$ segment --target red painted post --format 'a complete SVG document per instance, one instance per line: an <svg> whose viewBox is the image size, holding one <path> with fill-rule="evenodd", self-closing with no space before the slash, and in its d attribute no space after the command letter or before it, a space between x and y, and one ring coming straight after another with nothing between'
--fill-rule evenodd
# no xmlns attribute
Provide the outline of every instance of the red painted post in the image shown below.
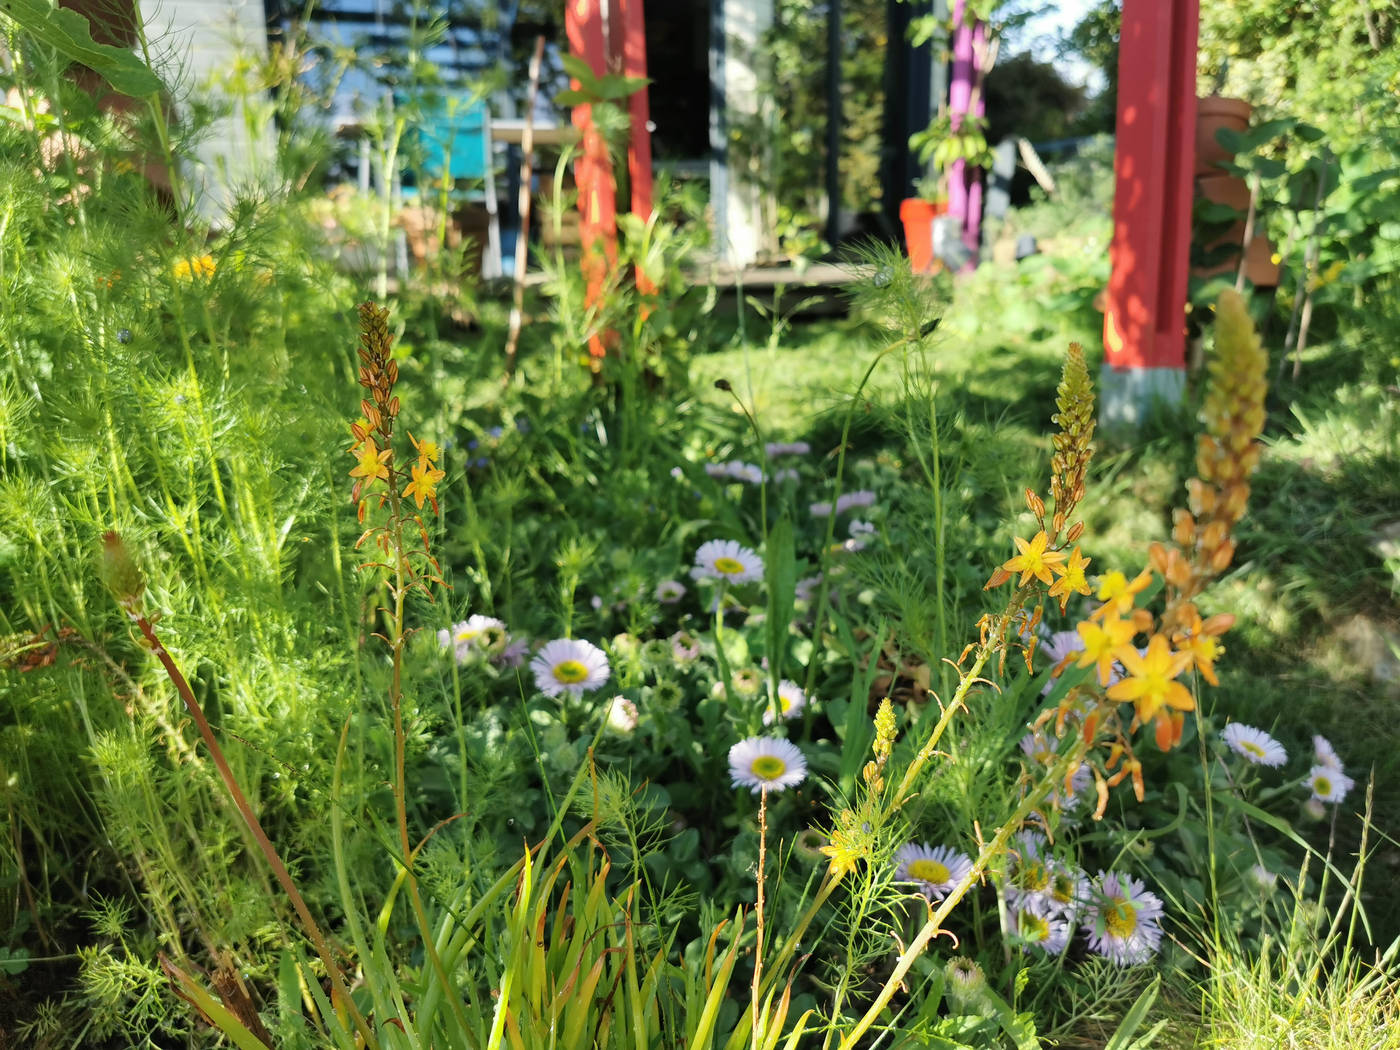
<svg viewBox="0 0 1400 1050"><path fill-rule="evenodd" d="M575 163L575 181L579 197L582 267L585 280L585 306L592 309L602 301L604 288L616 263L615 183L604 139L592 118L590 104L573 107L572 122L580 131L582 142L581 152ZM603 19L602 0L567 0L565 11L566 32L572 53L586 60L596 77L607 74L607 48ZM589 338L589 353L595 360L604 357L611 333L597 332ZM575 81L572 86L577 90L580 85Z"/></svg>
<svg viewBox="0 0 1400 1050"><path fill-rule="evenodd" d="M1105 313L1101 416L1105 425L1138 423L1152 399L1178 401L1184 388L1185 331L1194 141L1198 0L1124 0L1120 49L1111 272Z"/></svg>
<svg viewBox="0 0 1400 1050"><path fill-rule="evenodd" d="M653 178L649 123L649 90L643 86L629 97L630 133L628 159L632 213L645 222L650 221L653 211ZM645 30L643 0L613 0L613 13L622 30L621 54L623 75L630 77L647 78ZM643 296L655 294L657 290L638 264L635 275L637 289Z"/></svg>

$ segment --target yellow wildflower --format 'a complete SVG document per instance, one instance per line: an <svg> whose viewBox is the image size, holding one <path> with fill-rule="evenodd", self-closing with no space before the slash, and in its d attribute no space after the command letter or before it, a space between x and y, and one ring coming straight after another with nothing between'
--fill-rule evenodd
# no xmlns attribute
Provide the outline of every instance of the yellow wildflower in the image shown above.
<svg viewBox="0 0 1400 1050"><path fill-rule="evenodd" d="M431 501L436 510L436 485L445 475L444 471L432 467L425 457L411 467L411 480L402 493L406 497L411 496L420 510L426 500Z"/></svg>
<svg viewBox="0 0 1400 1050"><path fill-rule="evenodd" d="M1079 623L1076 629L1084 643L1084 651L1079 654L1076 666L1082 668L1096 665L1100 684L1107 685L1112 675L1114 661L1125 651L1134 651L1130 643L1135 631L1132 621L1115 618L1106 618L1102 625L1089 621Z"/></svg>
<svg viewBox="0 0 1400 1050"><path fill-rule="evenodd" d="M1122 617L1129 615L1134 608L1137 594L1146 588L1152 577L1151 571L1145 569L1130 582L1122 571L1115 570L1107 574L1102 578L1097 596L1104 605L1093 614L1094 618L1102 618L1107 616Z"/></svg>
<svg viewBox="0 0 1400 1050"><path fill-rule="evenodd" d="M389 473L387 462L393 453L391 447L381 450L377 448L373 437L368 436L356 448L351 450L357 457L357 465L349 472L351 477L362 477L368 484L378 479L388 480Z"/></svg>
<svg viewBox="0 0 1400 1050"><path fill-rule="evenodd" d="M198 278L206 278L212 276L216 268L216 264L212 255L206 254L198 257L188 257L177 260L171 267L172 275L179 280L188 281Z"/></svg>
<svg viewBox="0 0 1400 1050"><path fill-rule="evenodd" d="M1002 565L1001 570L1012 575L1019 572L1021 577L1017 586L1025 586L1032 577L1037 578L1046 584L1054 582L1050 571L1065 562L1065 554L1060 551L1046 550L1050 539L1043 529L1029 542L1015 536L1014 541L1020 553Z"/></svg>
<svg viewBox="0 0 1400 1050"><path fill-rule="evenodd" d="M1048 591L1050 598L1059 597L1062 612L1070 596L1074 593L1085 595L1091 594L1091 588L1086 580L1085 571L1092 560L1084 558L1080 549L1076 546L1071 552L1068 559L1064 564L1052 566L1053 571L1060 577Z"/></svg>
<svg viewBox="0 0 1400 1050"><path fill-rule="evenodd" d="M1132 701L1135 705L1138 717L1144 723L1151 721L1163 706L1188 711L1194 709L1195 702L1189 690L1175 679L1192 663L1190 654L1171 650L1166 638L1159 634L1151 637L1145 656L1129 649L1118 655L1127 672L1127 677L1110 687L1107 692L1108 698L1117 701Z"/></svg>

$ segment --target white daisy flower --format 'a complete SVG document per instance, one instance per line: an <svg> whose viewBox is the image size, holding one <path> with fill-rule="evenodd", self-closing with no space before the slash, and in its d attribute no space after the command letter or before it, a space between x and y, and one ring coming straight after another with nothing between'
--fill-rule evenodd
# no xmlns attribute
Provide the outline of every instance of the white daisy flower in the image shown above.
<svg viewBox="0 0 1400 1050"><path fill-rule="evenodd" d="M622 735L627 735L634 731L638 723L639 715L636 705L629 699L619 694L611 700L609 705L607 719L608 728Z"/></svg>
<svg viewBox="0 0 1400 1050"><path fill-rule="evenodd" d="M1271 767L1276 767L1284 764L1287 757L1284 748L1277 741L1264 731L1241 723L1233 722L1226 726L1221 737L1229 747L1252 764L1259 764Z"/></svg>
<svg viewBox="0 0 1400 1050"><path fill-rule="evenodd" d="M788 740L779 738L749 737L731 746L728 757L732 784L736 787L749 787L755 794L764 789L778 791L800 784L807 774L806 761L799 749Z"/></svg>
<svg viewBox="0 0 1400 1050"><path fill-rule="evenodd" d="M765 445L766 456L771 459L789 455L805 455L810 453L811 449L809 444L804 441L785 443L771 442Z"/></svg>
<svg viewBox="0 0 1400 1050"><path fill-rule="evenodd" d="M1009 903L1014 907L1021 908L1033 902L1043 903L1048 901L1052 883L1053 859L1048 853L1048 841L1042 833L1028 830L1019 832L1013 836L1006 879L1006 895Z"/></svg>
<svg viewBox="0 0 1400 1050"><path fill-rule="evenodd" d="M875 533L876 527L873 523L857 519L852 519L848 526L848 534L854 538Z"/></svg>
<svg viewBox="0 0 1400 1050"><path fill-rule="evenodd" d="M1071 934L1071 922L1068 918L1040 903L1028 902L1012 911L1012 931L1025 948L1034 947L1049 955L1059 955L1064 949Z"/></svg>
<svg viewBox="0 0 1400 1050"><path fill-rule="evenodd" d="M1313 735L1314 760L1317 765L1331 768L1340 771L1343 767L1340 759L1330 742L1324 737L1320 735Z"/></svg>
<svg viewBox="0 0 1400 1050"><path fill-rule="evenodd" d="M933 847L920 843L907 843L897 850L894 858L898 865L895 876L895 881L915 883L919 891L930 900L941 899L971 871L973 865L969 857L943 845Z"/></svg>
<svg viewBox="0 0 1400 1050"><path fill-rule="evenodd" d="M437 635L440 646L445 649L452 648L458 664L468 662L473 656L484 653L499 652L504 649L507 641L506 625L499 619L478 614L470 616L467 620L455 624L449 629L438 630Z"/></svg>
<svg viewBox="0 0 1400 1050"><path fill-rule="evenodd" d="M1121 966L1144 963L1158 951L1161 938L1160 922L1163 911L1162 901L1153 893L1146 890L1144 883L1129 876L1100 872L1096 887L1091 891L1089 912L1082 928L1089 939L1091 950Z"/></svg>
<svg viewBox="0 0 1400 1050"><path fill-rule="evenodd" d="M876 501L876 493L869 490L857 490L842 495L836 500L835 509L838 515L849 509L858 508L865 508L873 505Z"/></svg>
<svg viewBox="0 0 1400 1050"><path fill-rule="evenodd" d="M588 691L599 688L609 680L610 668L606 655L597 647L586 641L564 638L548 642L531 661L530 668L534 674L537 688L548 696L555 696L568 692L577 697Z"/></svg>
<svg viewBox="0 0 1400 1050"><path fill-rule="evenodd" d="M1324 803L1340 803L1354 786L1354 780L1346 775L1340 768L1320 764L1312 767L1305 781L1306 786L1311 790L1313 800Z"/></svg>
<svg viewBox="0 0 1400 1050"><path fill-rule="evenodd" d="M800 474L798 470L794 468L779 468L772 473L772 481L779 484L784 483L800 481Z"/></svg>
<svg viewBox="0 0 1400 1050"><path fill-rule="evenodd" d="M714 579L733 584L762 580L764 568L762 560L755 552L731 540L710 540L697 549L691 575L697 579Z"/></svg>
<svg viewBox="0 0 1400 1050"><path fill-rule="evenodd" d="M777 693L778 716L784 720L790 720L799 716L806 705L807 699L804 691L792 681L784 679L779 682ZM774 704L765 702L763 721L765 725L771 725L774 721Z"/></svg>
<svg viewBox="0 0 1400 1050"><path fill-rule="evenodd" d="M1073 922L1088 900L1089 880L1083 872L1060 860L1053 860L1050 865L1050 883L1041 900L1048 906L1047 910L1057 912Z"/></svg>
<svg viewBox="0 0 1400 1050"><path fill-rule="evenodd" d="M1036 655L1044 664L1052 669L1052 678L1042 687L1042 695L1048 695L1056 686L1058 677L1062 670L1061 666L1072 656L1076 656L1083 651L1084 643L1077 631L1062 631L1053 633L1046 639L1037 645Z"/></svg>
<svg viewBox="0 0 1400 1050"><path fill-rule="evenodd" d="M677 580L665 580L657 584L654 594L657 600L664 604L672 604L679 601L687 592L687 588Z"/></svg>

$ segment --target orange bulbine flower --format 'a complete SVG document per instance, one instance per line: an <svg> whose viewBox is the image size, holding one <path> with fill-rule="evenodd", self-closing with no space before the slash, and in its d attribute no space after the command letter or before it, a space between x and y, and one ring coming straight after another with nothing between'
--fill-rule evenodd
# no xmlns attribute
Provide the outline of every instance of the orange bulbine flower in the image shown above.
<svg viewBox="0 0 1400 1050"><path fill-rule="evenodd" d="M1175 679L1192 663L1190 653L1172 651L1166 638L1159 634L1150 639L1146 655L1140 655L1132 649L1121 651L1119 657L1127 672L1127 677L1107 689L1107 697L1112 700L1134 702L1139 719L1144 723L1150 722L1163 707L1185 710L1194 710L1195 702L1189 690Z"/></svg>
<svg viewBox="0 0 1400 1050"><path fill-rule="evenodd" d="M1087 621L1079 623L1076 629L1085 644L1085 649L1079 656L1076 665L1081 668L1097 665L1100 684L1107 685L1112 674L1113 664L1122 652L1136 653L1130 643L1135 631L1132 621L1111 618L1105 619L1102 625Z"/></svg>
<svg viewBox="0 0 1400 1050"><path fill-rule="evenodd" d="M1077 545L1070 554L1067 563L1052 566L1053 571L1060 577L1048 591L1050 598L1059 597L1062 612L1072 593L1087 595L1092 591L1085 577L1085 570L1093 559L1085 559Z"/></svg>
<svg viewBox="0 0 1400 1050"><path fill-rule="evenodd" d="M1217 638L1234 625L1235 617L1230 614L1218 614L1203 621L1194 607L1188 605L1184 612L1187 624L1185 630L1174 635L1173 640L1179 651L1190 655L1191 663L1206 681L1215 686L1219 685L1214 669L1214 663L1225 650Z"/></svg>
<svg viewBox="0 0 1400 1050"><path fill-rule="evenodd" d="M411 480L402 493L406 497L411 496L420 510L426 500L431 501L436 509L435 485L445 477L445 472L432 467L426 456L411 467Z"/></svg>
<svg viewBox="0 0 1400 1050"><path fill-rule="evenodd" d="M350 450L357 456L357 464L349 473L351 477L363 477L368 484L378 479L387 480L389 475L387 460L392 456L392 448L378 450L373 438L367 436L357 449Z"/></svg>
<svg viewBox="0 0 1400 1050"><path fill-rule="evenodd" d="M1144 590L1151 581L1152 575L1150 570L1145 569L1130 582L1121 571L1115 570L1107 574L1102 578L1097 598L1105 604L1093 614L1094 619L1110 615L1120 617L1129 615L1133 610L1137 594Z"/></svg>
<svg viewBox="0 0 1400 1050"><path fill-rule="evenodd" d="M1014 540L1020 554L1004 563L1000 569L1008 574L1022 573L1018 586L1025 586L1033 576L1050 585L1053 581L1051 570L1061 565L1066 559L1064 552L1048 550L1049 537L1042 529L1029 543L1017 536Z"/></svg>

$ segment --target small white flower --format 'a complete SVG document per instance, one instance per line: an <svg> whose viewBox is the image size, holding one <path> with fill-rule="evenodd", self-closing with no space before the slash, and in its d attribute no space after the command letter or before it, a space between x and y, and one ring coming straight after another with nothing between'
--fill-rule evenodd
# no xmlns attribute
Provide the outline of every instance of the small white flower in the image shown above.
<svg viewBox="0 0 1400 1050"><path fill-rule="evenodd" d="M779 738L749 737L731 746L728 757L732 785L736 787L749 787L755 794L764 789L778 791L801 784L807 773L806 761L799 749L788 740Z"/></svg>
<svg viewBox="0 0 1400 1050"><path fill-rule="evenodd" d="M599 688L609 680L610 668L606 655L598 648L587 641L570 639L556 639L546 644L531 661L530 668L534 674L537 688L546 695L556 696L567 691L576 697L587 691Z"/></svg>
<svg viewBox="0 0 1400 1050"><path fill-rule="evenodd" d="M1330 742L1324 737L1320 735L1313 735L1314 759L1317 765L1326 767L1341 771L1343 767L1340 759Z"/></svg>
<svg viewBox="0 0 1400 1050"><path fill-rule="evenodd" d="M687 592L686 586L675 580L664 580L657 585L654 593L657 600L664 604L672 604L679 601Z"/></svg>
<svg viewBox="0 0 1400 1050"><path fill-rule="evenodd" d="M1143 882L1128 876L1100 872L1096 887L1091 891L1091 907L1083 928L1089 939L1091 950L1121 966L1144 963L1158 951L1161 938L1160 922L1163 911L1161 900L1152 892L1147 891Z"/></svg>
<svg viewBox="0 0 1400 1050"><path fill-rule="evenodd" d="M789 443L770 442L765 447L766 454L770 459L790 455L805 455L810 453L811 449L809 444L803 440Z"/></svg>
<svg viewBox="0 0 1400 1050"><path fill-rule="evenodd" d="M1248 877L1258 890L1267 893L1273 890L1277 881L1277 875L1262 864L1257 863L1249 869Z"/></svg>
<svg viewBox="0 0 1400 1050"><path fill-rule="evenodd" d="M622 735L626 735L634 731L638 723L639 714L636 705L629 699L619 694L610 701L607 718L608 728Z"/></svg>
<svg viewBox="0 0 1400 1050"><path fill-rule="evenodd" d="M731 540L710 540L697 549L691 575L697 579L714 579L736 584L762 580L764 567L762 560L754 551Z"/></svg>
<svg viewBox="0 0 1400 1050"><path fill-rule="evenodd" d="M836 502L835 508L838 515L849 509L858 508L863 508L871 506L876 502L876 494L869 490L857 490L841 495Z"/></svg>
<svg viewBox="0 0 1400 1050"><path fill-rule="evenodd" d="M829 516L832 512L833 506L830 502L826 501L812 503L809 508L811 515L818 518Z"/></svg>
<svg viewBox="0 0 1400 1050"><path fill-rule="evenodd" d="M797 482L800 478L800 474L798 470L794 468L779 468L772 473L772 481L775 483Z"/></svg>
<svg viewBox="0 0 1400 1050"><path fill-rule="evenodd" d="M1305 782L1312 792L1312 799L1324 803L1340 803L1354 786L1354 780L1345 774L1340 768L1319 764L1311 768Z"/></svg>
<svg viewBox="0 0 1400 1050"><path fill-rule="evenodd" d="M1049 955L1059 955L1065 948L1071 933L1071 920L1040 902L1027 901L1012 912L1013 931L1023 946L1036 948Z"/></svg>
<svg viewBox="0 0 1400 1050"><path fill-rule="evenodd" d="M907 843L896 850L895 859L898 865L895 876L895 881L915 883L919 891L930 900L941 899L972 870L972 862L968 856L943 845L934 847L921 843Z"/></svg>
<svg viewBox="0 0 1400 1050"><path fill-rule="evenodd" d="M455 658L459 664L467 662L475 656L482 654L497 654L504 649L507 639L506 626L503 621L492 617L476 614L464 621L454 624L450 630L438 630L437 635L440 647L453 649Z"/></svg>
<svg viewBox="0 0 1400 1050"><path fill-rule="evenodd" d="M808 602L814 597L822 581L821 573L798 581L795 588L795 597L797 601Z"/></svg>
<svg viewBox="0 0 1400 1050"><path fill-rule="evenodd" d="M858 519L852 519L848 526L848 534L854 538L875 533L877 527L872 523Z"/></svg>
<svg viewBox="0 0 1400 1050"><path fill-rule="evenodd" d="M1283 765L1287 758L1284 747L1263 730L1240 723L1234 722L1227 725L1222 733L1222 738L1231 749L1251 763L1274 767Z"/></svg>
<svg viewBox="0 0 1400 1050"><path fill-rule="evenodd" d="M808 702L804 691L792 681L784 679L779 682L777 691L779 715L783 720L790 720L799 716ZM771 725L774 721L774 709L772 703L765 702L763 721L765 725Z"/></svg>

